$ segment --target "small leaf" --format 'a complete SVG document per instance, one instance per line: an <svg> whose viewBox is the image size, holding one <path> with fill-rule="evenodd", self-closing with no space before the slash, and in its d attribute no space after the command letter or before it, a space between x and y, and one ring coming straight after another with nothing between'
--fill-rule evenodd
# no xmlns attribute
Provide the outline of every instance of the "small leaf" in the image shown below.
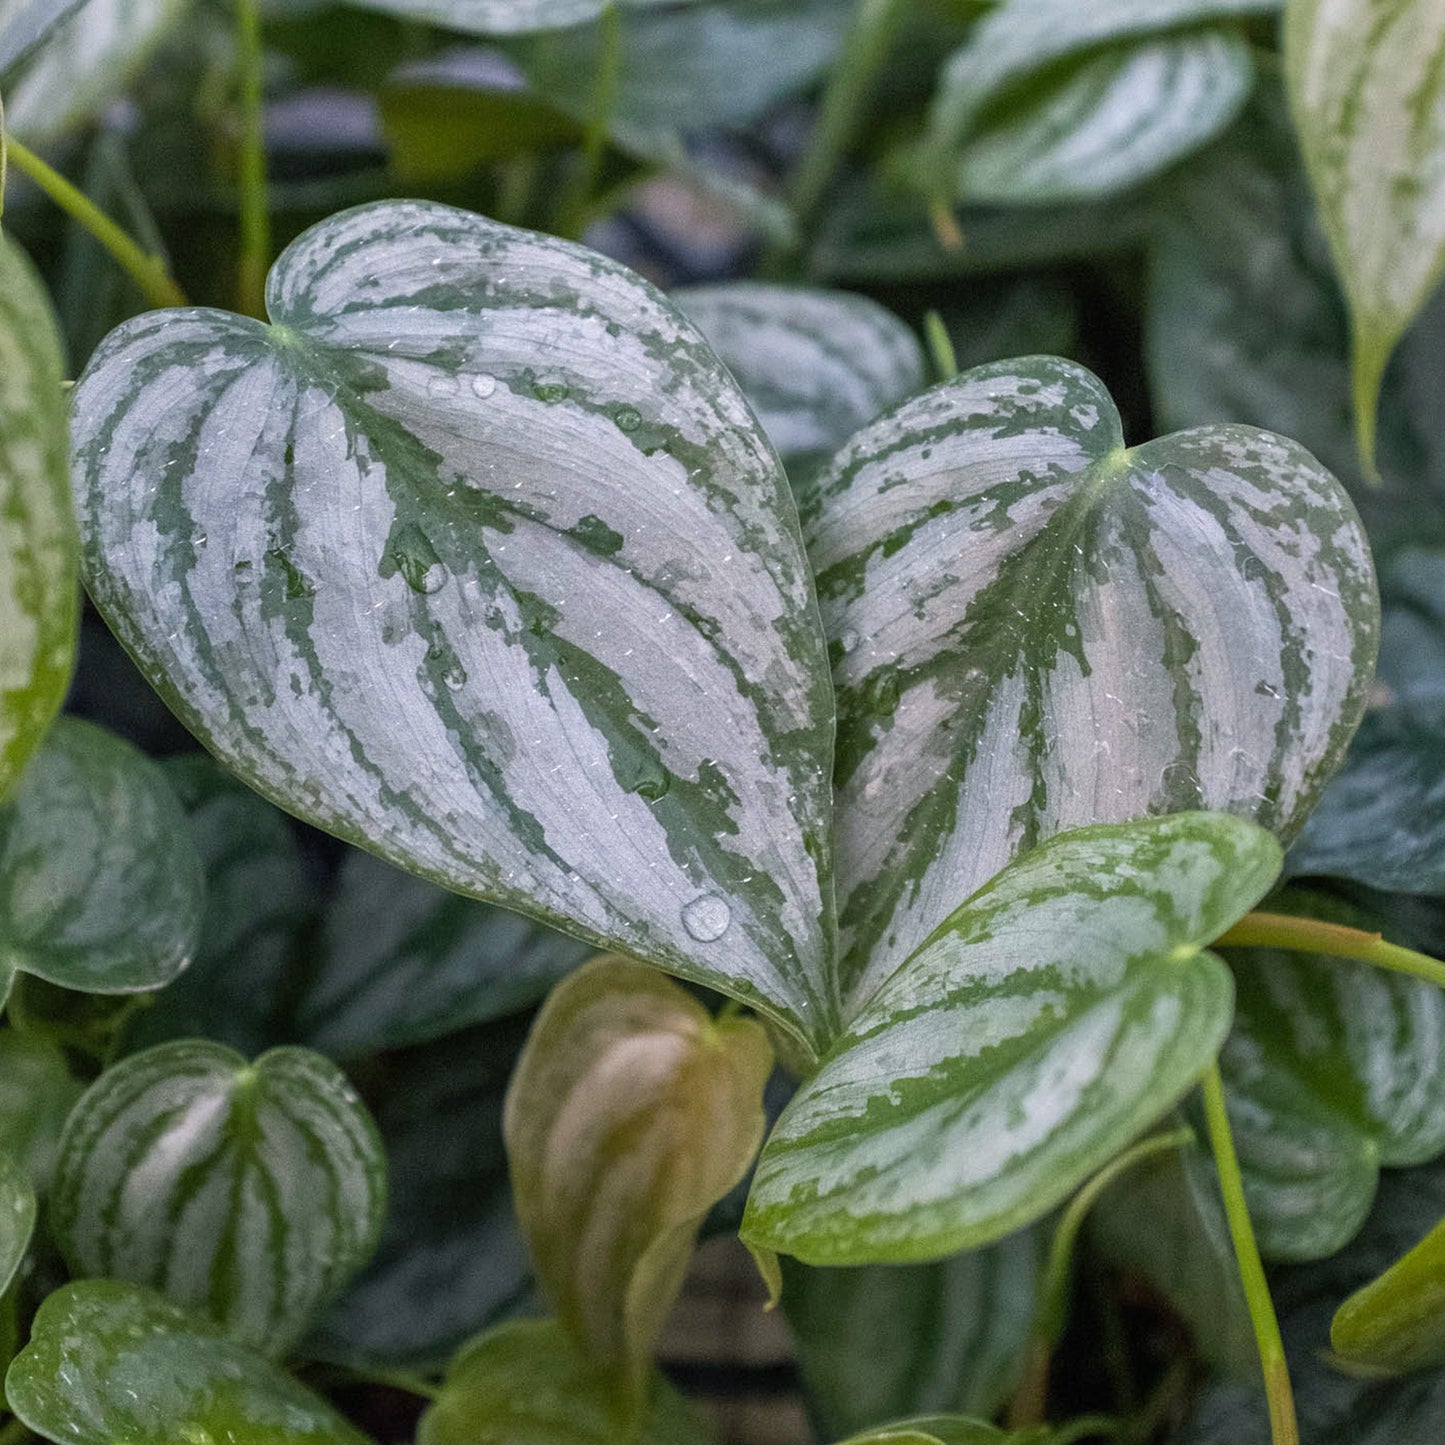
<svg viewBox="0 0 1445 1445"><path fill-rule="evenodd" d="M151 312L111 334L76 387L74 441L88 579L99 608L184 722L245 781L286 808L444 886L510 906L758 1004L801 1040L818 1041L833 1024L828 765L833 718L825 652L787 481L740 392L696 330L656 291L621 266L576 246L427 202L386 202L337 215L292 243L269 278L270 327L215 311ZM323 503L344 491L358 500L340 512Z"/></svg>
<svg viewBox="0 0 1445 1445"><path fill-rule="evenodd" d="M0 997L6 993L15 971L24 971L66 988L104 994L121 994L160 988L187 967L197 943L204 904L204 883L184 814L159 765L122 740L90 724L67 718L57 723L6 804L0 806Z"/></svg>
<svg viewBox="0 0 1445 1445"><path fill-rule="evenodd" d="M1331 1330L1331 1343L1338 1354L1350 1363L1394 1373L1432 1367L1445 1363L1445 1221L1440 1222L1423 1240L1375 1279L1345 1300L1335 1315Z"/></svg>
<svg viewBox="0 0 1445 1445"><path fill-rule="evenodd" d="M673 295L738 381L794 478L835 451L857 430L925 385L925 362L916 334L888 310L863 296L750 281L686 288Z"/></svg>
<svg viewBox="0 0 1445 1445"><path fill-rule="evenodd" d="M608 1380L590 1371L557 1321L520 1321L490 1331L459 1352L449 1368L438 1398L421 1419L416 1445L612 1445L621 1437ZM646 1410L625 1436L631 1445L703 1445L709 1435L691 1408L660 1375L652 1374Z"/></svg>
<svg viewBox="0 0 1445 1445"><path fill-rule="evenodd" d="M1368 543L1343 488L1302 448L1271 434L1234 426L1203 427L1124 450L1119 417L1104 386L1081 366L1042 356L978 368L907 403L852 439L800 504L834 657L839 719L836 768L838 879L850 979L860 998L896 968L968 896L1024 849L1067 828L1202 807L1234 812L1289 838L1343 754L1363 709L1377 646L1379 607Z"/></svg>
<svg viewBox="0 0 1445 1445"><path fill-rule="evenodd" d="M34 1189L24 1169L8 1152L0 1151L0 1294L8 1289L26 1254L37 1218L37 1205Z"/></svg>
<svg viewBox="0 0 1445 1445"><path fill-rule="evenodd" d="M843 1445L1049 1445L1051 1437L1046 1429L1036 1428L1006 1432L985 1421L957 1416L920 1416L879 1426L849 1438Z"/></svg>
<svg viewBox="0 0 1445 1445"><path fill-rule="evenodd" d="M120 1281L88 1280L67 1285L47 1298L36 1315L30 1344L11 1365L4 1387L10 1408L30 1428L58 1445L231 1445L371 1445L321 1399L267 1359L222 1336L218 1330L148 1290Z"/></svg>
<svg viewBox="0 0 1445 1445"><path fill-rule="evenodd" d="M305 989L296 1009L296 1028L310 1045L332 1055L346 1056L422 1042L536 1005L555 982L596 951L516 914L452 894L359 851L346 857L335 889L324 910Z"/></svg>
<svg viewBox="0 0 1445 1445"><path fill-rule="evenodd" d="M0 799L4 798L61 705L71 674L78 623L77 546L69 499L63 369L56 325L42 284L21 251L7 238L0 237Z"/></svg>
<svg viewBox="0 0 1445 1445"><path fill-rule="evenodd" d="M944 1410L989 1416L1001 1409L1014 1390L1032 1318L1040 1251L1036 1232L1020 1231L987 1248L959 1254L930 1265L883 1265L854 1269L816 1269L788 1262L782 1304L793 1333L810 1409L830 1438L858 1431L881 1420Z"/></svg>
<svg viewBox="0 0 1445 1445"><path fill-rule="evenodd" d="M11 1157L21 1166L38 1192L46 1191L53 1175L60 1137L66 1119L84 1088L71 1074L60 1046L7 1029L0 1033L0 1152Z"/></svg>
<svg viewBox="0 0 1445 1445"><path fill-rule="evenodd" d="M192 1040L159 1046L110 1068L84 1095L66 1125L50 1210L52 1229L74 1273L122 1278L154 1286L182 1305L204 1310L236 1340L274 1355L285 1354L329 1297L366 1261L375 1247L384 1209L385 1161L373 1121L343 1076L329 1061L300 1048L277 1048L251 1063L224 1046Z"/></svg>
<svg viewBox="0 0 1445 1445"><path fill-rule="evenodd" d="M1357 440L1367 469L1373 468L1376 409L1381 380L1391 351L1445 272L1445 8L1415 0L1287 0L1283 30L1284 68L1292 108L1323 222L1349 302L1354 338L1354 394Z"/></svg>
<svg viewBox="0 0 1445 1445"><path fill-rule="evenodd" d="M539 1015L508 1091L504 1125L517 1208L541 1281L564 1327L591 1363L635 1397L650 1373L653 1344L675 1299L705 1212L743 1178L756 1153L765 1125L761 1095L772 1066L772 1050L758 1021L734 1016L715 1021L684 989L638 964L608 957L585 966L558 985Z"/></svg>
<svg viewBox="0 0 1445 1445"><path fill-rule="evenodd" d="M1233 991L1227 968L1203 948L1263 897L1279 871L1280 849L1269 833L1228 815L1182 814L1139 823L1079 829L1032 850L970 899L875 991L779 1120L758 1163L742 1231L747 1240L818 1265L922 1261L999 1239L1056 1206L1182 1097L1210 1065L1229 1028Z"/></svg>

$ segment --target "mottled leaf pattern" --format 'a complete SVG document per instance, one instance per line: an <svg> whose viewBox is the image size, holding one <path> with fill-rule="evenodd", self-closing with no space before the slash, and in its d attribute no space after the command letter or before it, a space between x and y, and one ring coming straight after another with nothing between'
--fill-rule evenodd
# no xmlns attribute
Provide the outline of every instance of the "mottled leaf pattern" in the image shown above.
<svg viewBox="0 0 1445 1445"><path fill-rule="evenodd" d="M1322 217L1349 302L1353 325L1356 422L1362 453L1373 457L1376 403L1384 368L1392 349L1445 272L1445 7L1416 0L1287 0L1283 33L1286 78L1295 120Z"/></svg>
<svg viewBox="0 0 1445 1445"><path fill-rule="evenodd" d="M268 283L272 327L219 312L149 313L111 334L77 387L73 430L89 584L100 609L185 722L249 784L302 816L458 891L491 898L751 1001L814 1042L832 1027L827 781L832 708L822 640L786 480L739 391L691 324L632 272L580 248L437 205L395 201L340 214L301 237L279 261Z"/></svg>
<svg viewBox="0 0 1445 1445"><path fill-rule="evenodd" d="M924 386L926 373L922 349L914 332L888 310L863 296L751 281L681 289L674 297L738 380L774 445L794 473L833 453L860 428Z"/></svg>
<svg viewBox="0 0 1445 1445"><path fill-rule="evenodd" d="M747 1241L818 1264L917 1261L990 1242L1045 1214L1179 1099L1209 1067L1229 1027L1233 990L1225 964L1202 949L1266 893L1280 869L1280 849L1268 832L1226 815L1184 814L1137 823L1080 829L1032 850L969 900L873 994L782 1116L758 1162L742 1233Z"/></svg>
<svg viewBox="0 0 1445 1445"><path fill-rule="evenodd" d="M470 1343L451 1363L437 1399L420 1421L416 1445L611 1445L621 1437L636 1445L706 1445L708 1433L692 1409L660 1375L653 1374L647 1407L630 1428L621 1432L614 1402L606 1385L579 1354L556 1321L526 1321L502 1326Z"/></svg>
<svg viewBox="0 0 1445 1445"><path fill-rule="evenodd" d="M230 1445L371 1445L324 1401L269 1360L226 1338L214 1327L148 1290L122 1281L88 1280L67 1285L46 1299L35 1318L30 1344L12 1364L4 1384L8 1405L27 1426L60 1445L204 1445L218 1440Z"/></svg>
<svg viewBox="0 0 1445 1445"><path fill-rule="evenodd" d="M356 0L367 7L437 24L448 29L483 34L523 34L581 25L599 18L612 0ZM615 0L624 9L645 9L664 3L696 4L696 0Z"/></svg>
<svg viewBox="0 0 1445 1445"><path fill-rule="evenodd" d="M0 813L0 996L19 970L68 988L103 994L122 994L158 988L174 979L188 964L198 941L204 903L204 882L183 811L160 766L122 740L89 723L67 718L57 723Z"/></svg>
<svg viewBox="0 0 1445 1445"><path fill-rule="evenodd" d="M1361 712L1377 649L1378 603L1368 545L1348 497L1308 453L1276 435L1238 426L1203 427L1124 450L1118 415L1104 386L1085 369L1056 359L1035 358L980 367L903 405L852 440L803 498L804 521L836 664L839 897L851 977L860 997L888 975L968 896L1023 849L1066 828L1199 807L1238 813L1288 838L1343 755Z"/></svg>
<svg viewBox="0 0 1445 1445"><path fill-rule="evenodd" d="M0 799L6 794L62 702L72 667L78 619L76 544L67 486L66 431L60 344L44 288L23 254L13 242L0 236Z"/></svg>
<svg viewBox="0 0 1445 1445"><path fill-rule="evenodd" d="M503 1125L517 1209L542 1284L561 1322L593 1368L619 1383L626 1397L639 1399L651 1374L653 1345L679 1290L704 1215L746 1175L766 1127L761 1096L774 1060L766 1035L757 1020L735 1017L715 1021L686 990L641 965L606 957L585 966L558 985L539 1015L509 1088Z"/></svg>
<svg viewBox="0 0 1445 1445"><path fill-rule="evenodd" d="M385 1205L385 1160L372 1119L338 1069L320 1056L300 1048L277 1048L250 1064L232 1050L203 1040L154 1047L107 1070L75 1107L63 1135L50 1215L52 1229L74 1273L121 1278L156 1287L179 1304L204 1311L241 1343L278 1356L293 1345L322 1303L367 1260L375 1246Z"/></svg>

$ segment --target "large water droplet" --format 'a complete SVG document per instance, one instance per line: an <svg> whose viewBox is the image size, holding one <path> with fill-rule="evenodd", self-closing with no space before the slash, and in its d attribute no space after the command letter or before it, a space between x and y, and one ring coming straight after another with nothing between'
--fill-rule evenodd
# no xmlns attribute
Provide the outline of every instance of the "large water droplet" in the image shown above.
<svg viewBox="0 0 1445 1445"><path fill-rule="evenodd" d="M667 795L670 785L670 775L658 759L651 755L639 760L634 777L624 783L625 791L655 802Z"/></svg>
<svg viewBox="0 0 1445 1445"><path fill-rule="evenodd" d="M538 400L548 405L558 404L566 399L570 393L569 387L562 383L536 383L533 387L534 393Z"/></svg>
<svg viewBox="0 0 1445 1445"><path fill-rule="evenodd" d="M315 587L293 562L287 553L279 548L267 549L266 559L282 572L285 599L289 601L307 600L315 596Z"/></svg>
<svg viewBox="0 0 1445 1445"><path fill-rule="evenodd" d="M405 523L393 529L378 570L383 578L390 578L399 572L413 591L425 594L435 593L446 583L447 573L429 539L415 523Z"/></svg>
<svg viewBox="0 0 1445 1445"><path fill-rule="evenodd" d="M613 418L616 425L625 433L632 433L638 430L642 423L641 413L634 407L630 405L621 405L614 411Z"/></svg>
<svg viewBox="0 0 1445 1445"><path fill-rule="evenodd" d="M692 901L682 910L682 921L689 935L699 942L712 942L722 937L729 927L731 920L731 911L726 901L716 895L706 894Z"/></svg>
<svg viewBox="0 0 1445 1445"><path fill-rule="evenodd" d="M498 383L494 376L484 373L479 373L471 379L471 389L475 396L481 399L487 399L495 393Z"/></svg>

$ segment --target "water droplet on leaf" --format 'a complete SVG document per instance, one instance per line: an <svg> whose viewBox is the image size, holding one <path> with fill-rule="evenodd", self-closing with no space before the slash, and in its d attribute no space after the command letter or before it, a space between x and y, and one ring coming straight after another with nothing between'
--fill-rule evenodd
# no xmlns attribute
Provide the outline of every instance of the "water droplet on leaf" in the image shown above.
<svg viewBox="0 0 1445 1445"><path fill-rule="evenodd" d="M731 920L730 908L726 901L716 895L706 893L690 903L682 911L682 921L689 935L699 942L712 942L722 937L729 927Z"/></svg>
<svg viewBox="0 0 1445 1445"><path fill-rule="evenodd" d="M494 376L484 373L479 373L471 379L471 389L475 396L481 399L487 399L495 393L498 383Z"/></svg>
<svg viewBox="0 0 1445 1445"><path fill-rule="evenodd" d="M642 416L636 408L630 405L625 405L617 407L613 414L613 418L619 429L626 433L636 432L642 423Z"/></svg>
<svg viewBox="0 0 1445 1445"><path fill-rule="evenodd" d="M425 594L435 593L445 584L447 573L429 539L415 523L405 523L393 529L378 570L384 579L400 573L413 591Z"/></svg>

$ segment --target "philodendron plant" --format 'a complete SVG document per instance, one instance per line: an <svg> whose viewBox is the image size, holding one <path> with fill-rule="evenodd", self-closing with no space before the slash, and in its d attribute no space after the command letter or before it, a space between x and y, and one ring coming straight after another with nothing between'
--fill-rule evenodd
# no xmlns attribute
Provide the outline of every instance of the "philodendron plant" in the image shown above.
<svg viewBox="0 0 1445 1445"><path fill-rule="evenodd" d="M1372 538L1401 531L1367 480L1412 455L1385 365L1441 273L1445 24L1433 4L1289 0L1277 64L1264 0L968 4L389 0L343 22L279 0L265 14L286 60L267 69L260 12L131 0L0 0L0 64L25 215L48 196L83 230L39 271L0 237L0 1347L8 1364L0 1445L41 1437L61 1445L683 1445L712 1428L663 1367L665 1325L702 1232L737 1234L789 1319L818 1431L853 1445L1055 1445L1109 1439L1343 1443L1329 1379L1294 1401L1286 1357L1326 1307L1337 1359L1358 1372L1418 1372L1445 1361L1445 1194L1445 965L1404 944L1439 941L1392 893L1430 893L1445 870L1438 756L1445 564L1390 546L1378 582ZM1087 365L990 335L1073 337L1061 271L1021 282L1032 333L997 296L960 319L947 292L918 335L875 298L802 282L870 254L857 198L904 192L897 232L925 219L879 276L920 284L976 266L1056 264L1115 192L1149 184L1156 410L1181 426L1142 441ZM192 214L105 129L81 190L40 157L139 75L127 120L183 169L201 163L175 124L217 102L146 54L186 43L243 82L222 131L241 194L235 309L185 304L154 213ZM398 171L442 192L422 200L303 184L288 244L272 263L266 159L296 122L260 109L268 76L370 70L381 38L408 62L374 82ZM663 171L682 177L763 240L762 276L661 289L578 234ZM1179 317L1241 336L1277 303L1317 353L1330 442L1351 415L1359 454L1268 430L1264 383L1217 417L1216 346L1179 350ZM1177 1360L1145 1359L1111 1290L1107 1355L1059 1372L1081 1261L1123 1274L1192 1334ZM824 77L818 121L781 198L697 158L693 131L739 129ZM205 752L168 761L62 708L79 631L78 575L94 606L74 712L151 719L114 641ZM1236 186L1250 225L1272 205L1271 280L1203 244ZM1379 1403L1380 1441L1425 1441L1398 1420L1445 1422L1432 1387ZM1234 1376L1177 1432L1205 1362ZM130 276L124 299L94 281L97 242ZM696 97L697 117L656 83L672 56ZM876 151L863 142L868 106L901 108ZM950 58L922 88L916 66L944 38ZM1379 818L1382 772L1408 823ZM396 1425L396 1391L426 1402Z"/></svg>

